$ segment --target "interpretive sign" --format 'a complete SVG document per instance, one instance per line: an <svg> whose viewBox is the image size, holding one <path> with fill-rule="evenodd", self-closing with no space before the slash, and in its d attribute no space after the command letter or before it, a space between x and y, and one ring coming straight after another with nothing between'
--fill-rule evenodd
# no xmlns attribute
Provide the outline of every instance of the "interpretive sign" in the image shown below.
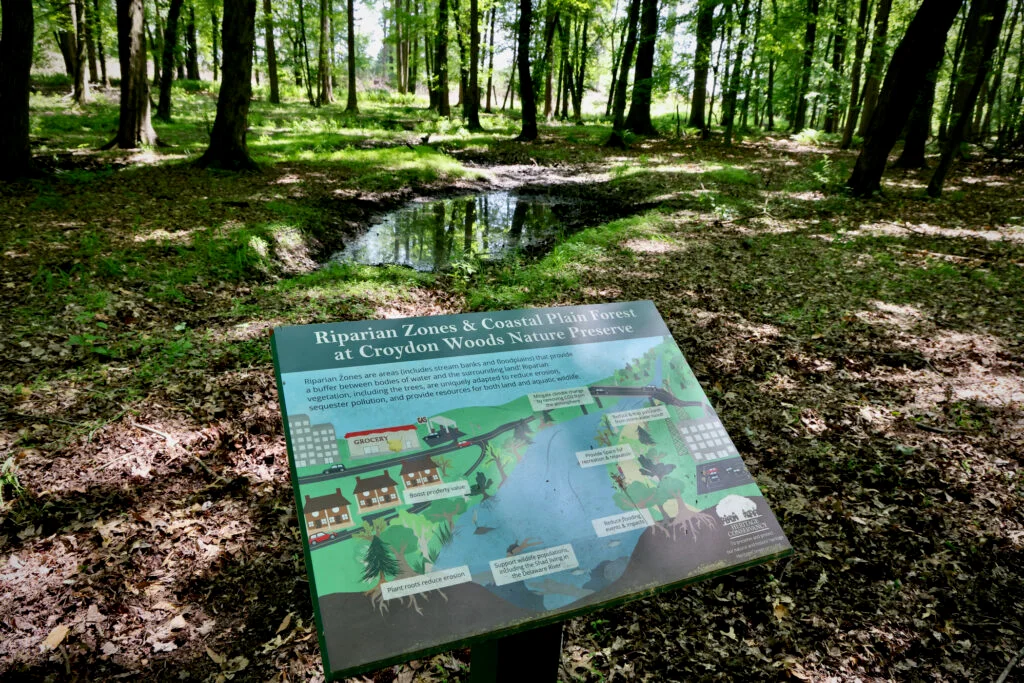
<svg viewBox="0 0 1024 683"><path fill-rule="evenodd" d="M512 632L786 555L791 547L651 301L275 328L273 350L293 481L323 659L329 679L467 643L484 636Z"/></svg>

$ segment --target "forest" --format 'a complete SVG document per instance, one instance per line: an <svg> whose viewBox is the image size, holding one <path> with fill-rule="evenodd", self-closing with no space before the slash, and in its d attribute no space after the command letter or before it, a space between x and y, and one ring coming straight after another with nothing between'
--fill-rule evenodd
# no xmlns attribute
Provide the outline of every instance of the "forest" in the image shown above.
<svg viewBox="0 0 1024 683"><path fill-rule="evenodd" d="M794 548L790 557L565 621L558 680L1012 681L1024 675L1024 190L1024 0L0 0L0 680L324 680L270 347L273 327L652 299ZM367 673L359 681L466 681L471 650L461 647ZM371 527L376 556L392 552Z"/></svg>

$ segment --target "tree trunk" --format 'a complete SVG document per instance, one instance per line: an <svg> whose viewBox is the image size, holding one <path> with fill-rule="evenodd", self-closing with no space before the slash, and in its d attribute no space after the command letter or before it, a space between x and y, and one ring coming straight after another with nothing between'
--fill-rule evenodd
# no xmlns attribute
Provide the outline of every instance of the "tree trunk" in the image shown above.
<svg viewBox="0 0 1024 683"><path fill-rule="evenodd" d="M970 116L987 76L1002 27L1007 7L1007 0L973 0L968 17L965 42L969 47L964 60L964 74L972 77L966 83L962 78L957 87L956 99L961 103L961 114L954 118L938 164L927 189L928 195L934 198L941 194L944 181L963 140L967 127L971 122Z"/></svg>
<svg viewBox="0 0 1024 683"><path fill-rule="evenodd" d="M90 83L96 83L99 79L97 64L95 35L97 27L93 14L94 13L87 0L80 0L84 9L88 10L84 21L86 49L88 60L88 65L89 79Z"/></svg>
<svg viewBox="0 0 1024 683"><path fill-rule="evenodd" d="M658 26L658 0L642 0L640 35L638 39L633 88L629 111L624 124L627 129L639 135L654 136L658 134L651 120L650 112L654 82L653 72Z"/></svg>
<svg viewBox="0 0 1024 683"><path fill-rule="evenodd" d="M799 86L796 96L796 113L790 129L797 133L803 130L806 124L806 117L807 99L812 68L819 7L819 0L808 0L807 5L808 19L805 27L803 59L801 68ZM879 0L884 3L892 0Z"/></svg>
<svg viewBox="0 0 1024 683"><path fill-rule="evenodd" d="M464 114L467 121L467 130L472 131L482 131L479 115L480 94L479 89L479 54L480 50L479 11L479 0L470 0L470 10L469 14L470 32L469 75L468 90L465 100Z"/></svg>
<svg viewBox="0 0 1024 683"><path fill-rule="evenodd" d="M880 83L885 65L887 32L892 0L879 0L878 6L875 17L874 31L863 96L861 118L858 134L862 137L866 137L867 127L877 102Z"/></svg>
<svg viewBox="0 0 1024 683"><path fill-rule="evenodd" d="M837 130L839 115L839 101L846 44L845 39L847 4L843 3L837 3L834 18L835 22L834 35L834 43L832 55L832 71L829 76L827 101L824 128L826 133L834 134Z"/></svg>
<svg viewBox="0 0 1024 683"><path fill-rule="evenodd" d="M71 74L73 83L72 100L77 106L83 106L89 102L89 89L86 74L87 61L85 51L85 0L69 0L67 7L67 16L70 20L70 27L67 33L66 42L70 60Z"/></svg>
<svg viewBox="0 0 1024 683"><path fill-rule="evenodd" d="M690 127L699 129L703 132L708 128L709 124L705 119L708 74L711 62L711 54L714 35L714 11L717 4L716 0L699 0L696 19L696 47L694 56L693 81L689 123Z"/></svg>
<svg viewBox="0 0 1024 683"><path fill-rule="evenodd" d="M943 142L947 137L947 131L950 113L953 104L954 96L956 89L956 83L960 73L960 63L963 52L964 44L966 21L966 16L960 25L950 73L950 80L939 123L938 139Z"/></svg>
<svg viewBox="0 0 1024 683"><path fill-rule="evenodd" d="M215 9L211 9L211 31L213 67L213 82L219 81L220 58L219 53L219 18Z"/></svg>
<svg viewBox="0 0 1024 683"><path fill-rule="evenodd" d="M280 103L280 97L277 60L274 30L273 13L271 0L263 0L264 26L267 67L269 86L269 102L275 104Z"/></svg>
<svg viewBox="0 0 1024 683"><path fill-rule="evenodd" d="M0 0L0 14L4 31L0 35L0 179L12 180L26 174L30 168L31 154L29 140L30 122L29 115L30 79L34 42L34 16L32 0Z"/></svg>
<svg viewBox="0 0 1024 683"><path fill-rule="evenodd" d="M157 136L151 124L149 81L147 75L145 39L143 29L145 20L143 0L117 0L117 23L119 60L121 75L119 121L117 137L107 147L115 146L125 149L134 149L141 145L152 145L157 143Z"/></svg>
<svg viewBox="0 0 1024 683"><path fill-rule="evenodd" d="M194 6L190 1L189 8L189 17L186 29L187 50L186 51L186 74L188 79L193 80L199 80L201 77L198 62L198 48Z"/></svg>
<svg viewBox="0 0 1024 683"><path fill-rule="evenodd" d="M640 10L641 0L631 0L629 7L627 22L627 34L622 53L614 100L612 133L604 146L610 147L625 148L624 132L628 74L629 68L632 62L637 40L637 32Z"/></svg>
<svg viewBox="0 0 1024 683"><path fill-rule="evenodd" d="M727 90L723 100L724 123L725 127L724 140L726 145L732 145L736 103L738 94L743 58L746 47L746 33L749 10L749 0L744 0L740 12L739 43L733 61L733 66Z"/></svg>
<svg viewBox="0 0 1024 683"><path fill-rule="evenodd" d="M309 58L309 54L304 11L304 0L297 0L299 19L300 41L300 47L305 68L303 79L305 81L307 97L310 105L316 107L318 104L314 96L312 88L312 76ZM226 42L227 37L225 34L224 38ZM225 22L225 29L227 25Z"/></svg>
<svg viewBox="0 0 1024 683"><path fill-rule="evenodd" d="M869 0L860 0L857 28L857 34L854 51L854 60L851 75L851 90L848 111L841 145L841 149L849 149L860 113L861 106L860 101L860 80L864 54L867 41L867 25L869 10Z"/></svg>
<svg viewBox="0 0 1024 683"><path fill-rule="evenodd" d="M744 98L742 104L740 126L741 131L747 130L748 126L748 113L750 100L753 98L752 89L753 75L759 54L758 49L760 42L760 36L762 17L762 0L758 0L755 12L755 28L751 44L752 48L752 52L748 66L744 78Z"/></svg>
<svg viewBox="0 0 1024 683"><path fill-rule="evenodd" d="M318 55L318 93L317 102L319 106L334 102L328 53L330 38L330 34L328 20L331 9L329 0L320 0L320 14L319 18L320 32Z"/></svg>
<svg viewBox="0 0 1024 683"><path fill-rule="evenodd" d="M438 0L438 12L436 42L436 54L435 63L437 102L438 114L444 117L451 116L448 71L448 28L449 24L448 11L448 0Z"/></svg>
<svg viewBox="0 0 1024 683"><path fill-rule="evenodd" d="M99 0L93 0L93 10L90 16L95 28L95 37L97 48L101 82L102 87L107 87L109 84L106 67L106 58L102 34L102 19Z"/></svg>
<svg viewBox="0 0 1024 683"><path fill-rule="evenodd" d="M516 139L520 141L534 141L538 136L536 101L531 72L531 67L529 55L530 46L532 15L532 0L519 0L520 17L518 31L518 60L517 64L519 80L519 88L521 103L521 131Z"/></svg>
<svg viewBox="0 0 1024 683"><path fill-rule="evenodd" d="M904 168L924 168L926 143L931 131L931 122L938 71L938 67L929 72L909 116L904 137L904 145L900 156L894 165Z"/></svg>
<svg viewBox="0 0 1024 683"><path fill-rule="evenodd" d="M247 117L250 104L253 52L255 28L256 0L225 0L223 26L223 80L218 97L217 112L208 149L196 163L201 167L212 167L233 170L247 170L257 168L248 153L246 139Z"/></svg>
<svg viewBox="0 0 1024 683"><path fill-rule="evenodd" d="M544 49L539 71L539 75L544 81L544 90L545 98L543 115L545 119L550 120L552 113L552 87L553 61L552 57L554 34L560 18L560 12L556 10L553 2L548 2L545 22L544 43Z"/></svg>
<svg viewBox="0 0 1024 683"><path fill-rule="evenodd" d="M625 38L628 27L628 21L624 18L622 24L621 30L619 38L618 49L615 45L615 38L614 29L611 33L611 47L612 63L611 72L612 78L607 100L605 116L610 118L614 101L614 94L617 89L617 80L620 67L619 67L625 42ZM618 9L618 0L616 0L616 16Z"/></svg>
<svg viewBox="0 0 1024 683"><path fill-rule="evenodd" d="M585 91L586 64L589 56L588 29L591 16L591 12L587 11L584 21L582 32L582 42L576 72L575 86L573 94L573 103L574 120L578 125L582 125L582 101Z"/></svg>
<svg viewBox="0 0 1024 683"><path fill-rule="evenodd" d="M348 85L346 112L357 113L358 111L356 92L356 67L355 50L356 46L354 24L354 0L348 0L347 5L347 44L348 52L347 57Z"/></svg>
<svg viewBox="0 0 1024 683"><path fill-rule="evenodd" d="M492 7L490 18L490 32L488 52L487 85L485 111L487 113L492 113L492 95L495 49L494 45L495 35L496 11L496 7Z"/></svg>
<svg viewBox="0 0 1024 683"><path fill-rule="evenodd" d="M999 98L1007 55L1011 46L1019 15L1024 6L1024 2L1018 2L1015 6L997 62L993 70L993 77L986 104L985 114L981 124L979 132L983 137L988 138L991 133L991 123L993 111ZM1018 70L1023 66L1018 62Z"/></svg>
<svg viewBox="0 0 1024 683"><path fill-rule="evenodd" d="M893 54L878 101L870 120L863 148L847 185L853 194L864 197L871 195L880 189L880 182L890 152L905 124L918 92L928 72L935 68L942 56L947 33L953 22L963 0L924 0L911 21L903 38Z"/></svg>
<svg viewBox="0 0 1024 683"><path fill-rule="evenodd" d="M171 122L171 111L172 107L171 96L174 54L177 44L177 27L183 0L170 0L163 40L163 55L161 59L162 72L160 78L159 96L156 117L161 120L167 122Z"/></svg>

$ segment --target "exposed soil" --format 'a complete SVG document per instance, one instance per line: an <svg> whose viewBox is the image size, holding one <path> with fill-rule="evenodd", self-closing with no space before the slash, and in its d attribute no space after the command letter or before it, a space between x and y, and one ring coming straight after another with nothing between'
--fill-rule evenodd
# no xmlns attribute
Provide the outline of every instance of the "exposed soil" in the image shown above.
<svg viewBox="0 0 1024 683"><path fill-rule="evenodd" d="M1019 170L977 162L959 167L941 203L922 199L923 172L892 172L884 200L856 203L832 193L822 151L782 139L724 150L687 141L654 143L603 164L545 167L594 205L584 222L607 220L603 201L658 203L656 218L579 269L578 286L538 305L654 299L795 548L791 558L569 621L559 677L567 681L649 680L970 681L1022 678L1024 665L1011 666L1024 647L1024 485L1020 460L1024 449L1024 198ZM444 276L401 292L357 290L316 309L316 291L286 299L274 283L310 269L346 235L414 196L434 196L521 181L527 172L511 169L485 180L364 195L298 165L282 165L253 176L223 176L136 163L88 184L0 186L0 215L18 239L0 257L0 464L8 461L0 492L0 678L7 680L320 680L321 668L266 335L277 323L454 313L466 310L465 287ZM156 264L177 258L173 232L164 246L138 236L176 224L183 238L194 225L265 220L269 201L314 208L307 228L317 239L277 253L277 271L226 282L210 275L180 287L181 298L156 296L153 283L128 276L103 280L107 298L99 317L83 318L84 304L60 290L118 253ZM146 364L173 347L143 344L114 358L81 337L100 321L106 334L170 341L180 329L196 331L205 348L182 351L150 376ZM379 670L361 681L467 680L468 649ZM478 152L476 161L529 163L534 147L506 143L496 157ZM701 161L742 165L751 177L716 176ZM100 228L105 239L90 256L78 236ZM833 166L852 157L828 150ZM485 271L474 287L498 279Z"/></svg>

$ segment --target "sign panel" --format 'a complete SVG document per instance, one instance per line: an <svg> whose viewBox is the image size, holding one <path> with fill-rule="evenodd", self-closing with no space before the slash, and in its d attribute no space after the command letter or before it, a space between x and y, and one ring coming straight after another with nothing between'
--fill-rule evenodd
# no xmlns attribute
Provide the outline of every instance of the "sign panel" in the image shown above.
<svg viewBox="0 0 1024 683"><path fill-rule="evenodd" d="M596 305L275 328L273 350L293 481L325 671L332 679L587 611L789 554L791 547L652 302L644 301Z"/></svg>

